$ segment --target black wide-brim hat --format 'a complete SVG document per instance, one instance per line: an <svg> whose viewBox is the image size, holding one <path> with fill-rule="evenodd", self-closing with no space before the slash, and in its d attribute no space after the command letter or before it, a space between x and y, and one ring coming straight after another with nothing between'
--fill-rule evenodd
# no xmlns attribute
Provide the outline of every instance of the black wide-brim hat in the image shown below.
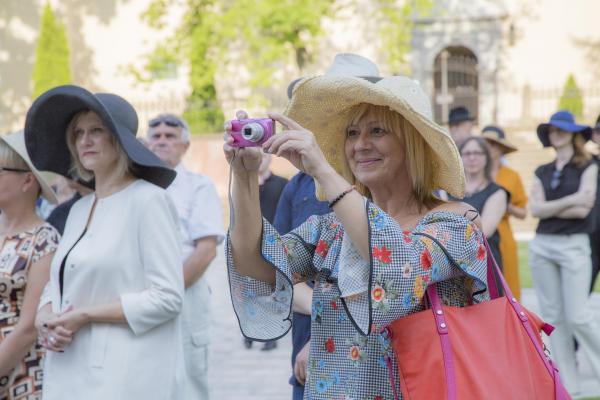
<svg viewBox="0 0 600 400"><path fill-rule="evenodd" d="M67 127L73 116L79 112L86 110L96 112L110 132L114 135L126 154L133 163L136 177L146 180L163 188L167 188L175 178L176 172L167 166L153 153L137 140L138 119L135 109L124 99L117 95L106 93L93 94L85 89L74 85L67 85L54 88L44 93L36 99L27 113L24 132L27 150L34 165L40 170L51 171L72 179L74 178L70 173L72 162L67 145L66 134Z"/></svg>
<svg viewBox="0 0 600 400"><path fill-rule="evenodd" d="M561 110L552 115L548 123L543 123L537 126L537 132L538 138L544 147L551 147L551 143L549 139L549 133L550 127L555 127L565 132L574 133L580 133L587 142L591 138L592 130L589 126L586 125L576 124L573 114L570 112L565 110Z"/></svg>

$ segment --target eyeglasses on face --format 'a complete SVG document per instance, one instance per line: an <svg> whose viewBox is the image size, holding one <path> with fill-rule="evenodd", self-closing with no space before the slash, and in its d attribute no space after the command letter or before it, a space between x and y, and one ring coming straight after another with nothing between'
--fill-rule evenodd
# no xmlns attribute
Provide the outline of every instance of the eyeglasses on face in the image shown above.
<svg viewBox="0 0 600 400"><path fill-rule="evenodd" d="M0 167L0 173L5 172L12 172L23 173L32 172L29 170L16 168L4 167Z"/></svg>
<svg viewBox="0 0 600 400"><path fill-rule="evenodd" d="M560 186L562 178L562 170L555 170L552 175L550 183L550 188L553 190L557 189Z"/></svg>
<svg viewBox="0 0 600 400"><path fill-rule="evenodd" d="M485 155L486 154L482 151L466 151L468 152L464 152L460 155L464 158L467 158L472 156L481 157Z"/></svg>
<svg viewBox="0 0 600 400"><path fill-rule="evenodd" d="M181 120L178 119L174 117L169 116L166 116L162 117L158 117L153 119L149 121L148 125L152 128L156 127L163 123L168 126L173 127L182 127L184 126Z"/></svg>

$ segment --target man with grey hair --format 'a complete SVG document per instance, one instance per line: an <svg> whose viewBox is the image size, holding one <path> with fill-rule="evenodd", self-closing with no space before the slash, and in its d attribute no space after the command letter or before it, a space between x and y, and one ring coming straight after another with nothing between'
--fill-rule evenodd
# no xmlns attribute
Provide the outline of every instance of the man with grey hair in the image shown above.
<svg viewBox="0 0 600 400"><path fill-rule="evenodd" d="M181 314L185 363L187 379L184 398L204 400L209 399L208 376L208 348L210 333L210 291L206 282L202 277L216 254L216 246L223 241L224 235L221 204L214 185L208 177L187 170L182 163L182 159L190 145L190 133L187 123L181 118L172 114L161 114L149 121L147 136L148 147L164 162L176 170L177 176L173 182L167 189L179 214L182 239L184 282L186 290L183 308Z"/></svg>

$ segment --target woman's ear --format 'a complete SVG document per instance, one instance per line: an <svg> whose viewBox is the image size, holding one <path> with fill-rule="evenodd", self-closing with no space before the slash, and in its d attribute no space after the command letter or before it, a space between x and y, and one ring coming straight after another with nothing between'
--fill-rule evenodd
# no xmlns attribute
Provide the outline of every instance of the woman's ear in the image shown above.
<svg viewBox="0 0 600 400"><path fill-rule="evenodd" d="M33 173L32 172L28 172L24 174L22 190L23 192L27 192L28 191L33 187L39 186L37 181Z"/></svg>

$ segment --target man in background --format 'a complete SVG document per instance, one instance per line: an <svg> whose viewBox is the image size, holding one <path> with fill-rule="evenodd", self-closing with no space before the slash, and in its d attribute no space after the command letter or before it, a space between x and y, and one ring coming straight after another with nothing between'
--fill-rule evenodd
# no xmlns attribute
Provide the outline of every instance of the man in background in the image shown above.
<svg viewBox="0 0 600 400"><path fill-rule="evenodd" d="M210 263L216 257L216 247L224 238L223 220L221 204L214 185L208 177L189 171L182 163L182 159L190 145L190 134L187 122L173 114L162 114L149 121L147 135L148 147L165 163L176 170L177 176L167 190L179 214L182 239L182 265L184 273L185 297L181 315L186 375L185 399L205 400L209 398L208 373L208 356L210 336L210 290L207 283L203 277Z"/></svg>

